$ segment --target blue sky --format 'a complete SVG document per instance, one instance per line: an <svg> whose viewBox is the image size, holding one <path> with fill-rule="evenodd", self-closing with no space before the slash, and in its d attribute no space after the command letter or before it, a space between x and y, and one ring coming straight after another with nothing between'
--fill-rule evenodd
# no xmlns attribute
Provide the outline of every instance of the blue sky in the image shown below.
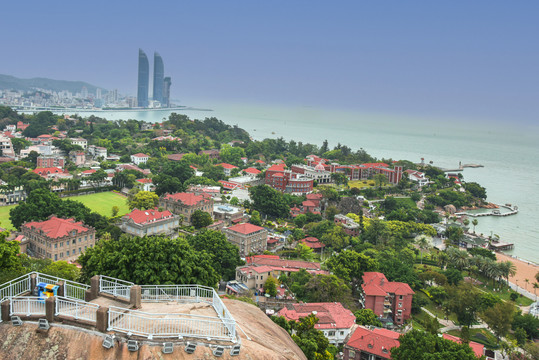
<svg viewBox="0 0 539 360"><path fill-rule="evenodd" d="M82 80L110 89L117 88L124 93L136 94L137 48L144 49L152 62L153 52L158 51L163 57L166 75L172 76L172 95L187 106L191 102L211 106L212 101L334 107L413 115L426 115L441 119L458 117L469 119L537 123L539 111L539 1L492 1L430 1L264 1L93 1L89 2L59 1L9 1L2 5L0 72L24 78L39 76L70 80Z"/></svg>

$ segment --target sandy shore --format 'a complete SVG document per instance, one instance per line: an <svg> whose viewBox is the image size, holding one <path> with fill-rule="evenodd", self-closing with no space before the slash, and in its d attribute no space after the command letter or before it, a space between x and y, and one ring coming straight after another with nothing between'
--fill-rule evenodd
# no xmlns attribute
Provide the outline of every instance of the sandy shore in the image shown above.
<svg viewBox="0 0 539 360"><path fill-rule="evenodd" d="M536 280L535 281L535 276L539 270L539 266L532 263L527 262L524 260L517 259L502 253L496 253L497 261L499 262L506 261L510 261L516 266L517 270L516 275L509 278L510 282L517 285L522 288L526 289L526 284L525 280L528 279L527 290L533 294L533 284Z"/></svg>

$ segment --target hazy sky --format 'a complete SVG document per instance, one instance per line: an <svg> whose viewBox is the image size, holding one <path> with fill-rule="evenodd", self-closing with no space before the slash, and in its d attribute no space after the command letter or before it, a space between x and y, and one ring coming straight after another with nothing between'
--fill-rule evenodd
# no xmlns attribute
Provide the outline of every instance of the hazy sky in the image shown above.
<svg viewBox="0 0 539 360"><path fill-rule="evenodd" d="M184 104L218 101L349 108L392 113L432 115L436 118L457 117L539 123L539 2L535 1L289 1L43 1L7 1L2 4L0 27L2 38L0 57L0 73L26 78L38 76L69 80L81 80L110 89L117 88L123 93L136 94L138 48L145 49L153 68L153 52L158 51L164 59L166 76L172 76L172 95Z"/></svg>

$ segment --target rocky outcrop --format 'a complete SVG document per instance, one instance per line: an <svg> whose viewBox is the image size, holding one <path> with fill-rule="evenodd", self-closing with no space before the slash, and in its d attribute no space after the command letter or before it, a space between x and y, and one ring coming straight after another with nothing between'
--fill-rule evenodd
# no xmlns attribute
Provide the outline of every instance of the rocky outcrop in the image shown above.
<svg viewBox="0 0 539 360"><path fill-rule="evenodd" d="M0 323L0 359L21 360L29 359L56 360L60 359L75 360L98 359L102 360L129 359L145 360L162 359L183 359L188 360L213 359L212 349L205 346L198 346L194 354L187 354L179 344L172 354L162 354L160 345L143 343L138 352L129 352L125 342L117 343L113 349L106 349L102 346L103 334L70 326L53 324L47 333L40 333L36 331L38 325L26 322L20 327L13 326L9 323ZM271 321L261 310L254 306L246 303L233 300L224 300L225 304L239 325L248 336L250 340L238 329L242 343L241 351L239 356L231 357L228 350L220 359L271 360L275 359L292 360L306 360L305 356L286 331Z"/></svg>

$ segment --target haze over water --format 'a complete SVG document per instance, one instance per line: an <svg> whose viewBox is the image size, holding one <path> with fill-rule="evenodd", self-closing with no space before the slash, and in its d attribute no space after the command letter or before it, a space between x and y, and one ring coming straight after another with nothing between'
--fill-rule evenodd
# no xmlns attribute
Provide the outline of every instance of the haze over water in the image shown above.
<svg viewBox="0 0 539 360"><path fill-rule="evenodd" d="M539 247L535 244L539 237L539 231L536 225L539 208L539 150L539 132L536 126L443 119L434 119L407 116L389 115L296 106L280 106L222 103L195 104L202 108L210 108L214 111L198 111L194 110L176 111L197 119L214 116L231 125L235 124L249 132L254 139L275 138L279 137L321 145L326 138L331 148L341 142L355 150L361 148L378 158L404 159L419 163L422 158L444 168L457 168L460 160L463 164L482 164L484 168L468 168L463 171L464 181L476 181L487 189L487 200L497 204L512 203L520 208L519 214L506 217L480 217L476 232L486 234L498 234L502 241L515 243L515 249L509 253L539 264ZM94 115L112 120L129 118L154 122L160 122L170 114L166 111L131 112L99 112ZM81 116L90 116L87 112Z"/></svg>

